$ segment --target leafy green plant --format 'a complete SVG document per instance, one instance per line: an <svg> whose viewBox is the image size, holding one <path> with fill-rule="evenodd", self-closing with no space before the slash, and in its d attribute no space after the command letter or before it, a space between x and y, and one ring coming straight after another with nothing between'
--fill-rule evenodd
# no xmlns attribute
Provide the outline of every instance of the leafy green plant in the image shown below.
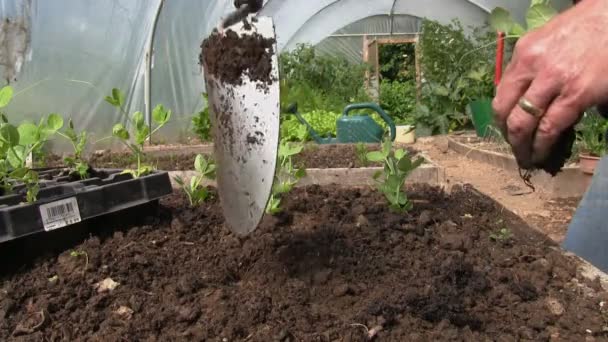
<svg viewBox="0 0 608 342"><path fill-rule="evenodd" d="M292 103L298 103L299 108L304 112L321 109L337 112L341 112L346 105L356 102L364 102L369 100L364 88L366 65L353 63L345 58L320 53L310 45L303 44L291 51L282 53L279 60L280 64L281 106L285 107Z"/></svg>
<svg viewBox="0 0 608 342"><path fill-rule="evenodd" d="M392 117L396 124L407 125L411 125L415 123L415 119L413 115L416 107L416 82L411 80L406 82L394 81L382 81L380 88L380 106Z"/></svg>
<svg viewBox="0 0 608 342"><path fill-rule="evenodd" d="M122 172L130 174L135 178L147 175L155 169L151 166L142 164L142 160L145 156L144 151L144 144L152 135L168 123L171 116L171 111L167 109L160 103L152 110L152 121L157 126L152 129L146 123L142 112L135 112L129 119L131 132L121 123L115 124L112 131L112 136L118 139L128 148L132 151L137 160L137 168L134 170L125 170ZM125 103L125 96L119 89L113 88L111 96L107 96L105 99L108 103L117 108L124 114L128 116L127 112L124 107Z"/></svg>
<svg viewBox="0 0 608 342"><path fill-rule="evenodd" d="M208 95L203 93L205 104L202 110L196 114L192 119L193 131L200 140L204 142L211 141L211 123L209 114L208 101Z"/></svg>
<svg viewBox="0 0 608 342"><path fill-rule="evenodd" d="M27 166L27 162L28 156L36 149L44 144L58 131L64 126L63 118L57 114L50 114L47 118L42 117L37 125L30 122L23 122L17 127L9 123L5 115L0 115L0 154L1 158L0 167L0 176L3 180L2 187L5 193L12 193L13 185L10 179L23 183L26 189L26 201L29 203L35 202L40 188L39 184L38 173ZM4 104L10 102L10 98L1 100Z"/></svg>
<svg viewBox="0 0 608 342"><path fill-rule="evenodd" d="M183 190L186 194L192 207L197 206L204 202L208 199L210 194L208 188L203 185L203 181L207 179L211 180L215 179L215 171L216 167L214 163L210 158L208 159L199 154L195 157L194 167L197 174L192 177L189 183L186 183L183 178L178 176L173 178L176 182Z"/></svg>
<svg viewBox="0 0 608 342"><path fill-rule="evenodd" d="M406 151L402 149L393 150L391 140L387 138L383 143L381 151L372 151L367 154L367 159L372 162L381 162L385 165L383 171L379 171L374 175L374 179L377 183L379 192L383 193L389 204L390 209L397 212L403 212L411 210L414 205L408 200L407 195L402 189L407 177L424 162L423 157L413 161Z"/></svg>
<svg viewBox="0 0 608 342"><path fill-rule="evenodd" d="M502 7L498 7L493 10L490 16L490 25L498 31L503 32L507 35L507 38L519 38L531 31L541 27L558 14L558 11L550 5L550 0L532 0L529 8L526 14L526 27L525 28L513 19L510 12Z"/></svg>
<svg viewBox="0 0 608 342"><path fill-rule="evenodd" d="M482 27L473 28L472 34L466 34L464 28L460 22L456 20L446 26L434 21L424 20L420 44L422 56L422 68L425 81L422 86L422 92L420 102L414 112L414 116L417 128L425 128L433 134L444 134L465 127L470 122L466 114L470 102L477 99L494 97L494 89L491 68L494 62L494 50L487 48L496 42L496 35Z"/></svg>
<svg viewBox="0 0 608 342"><path fill-rule="evenodd" d="M292 158L302 152L303 148L302 144L286 142L282 140L279 147L278 156L278 165L272 190L272 194L266 209L266 212L273 215L279 213L283 210L280 208L282 196L290 192L302 177L303 178L306 174L305 168L295 168Z"/></svg>
<svg viewBox="0 0 608 342"><path fill-rule="evenodd" d="M597 113L589 111L585 113L581 121L576 127L577 139L577 147L579 151L593 156L600 157L604 156L608 150L607 131L608 133L608 121L606 120Z"/></svg>
<svg viewBox="0 0 608 342"><path fill-rule="evenodd" d="M407 43L405 44L383 44L379 46L379 52L380 74L383 82L392 82L396 81L402 83L414 82L416 78L415 68L416 64L415 56L416 57L415 51L416 47L413 43Z"/></svg>
<svg viewBox="0 0 608 342"><path fill-rule="evenodd" d="M58 130L57 134L71 142L74 152L73 156L64 158L64 163L76 173L82 179L87 179L89 176L89 171L90 167L83 157L84 150L86 146L88 136L86 130L79 133L76 132L74 126L72 119L69 119L67 128L62 132Z"/></svg>
<svg viewBox="0 0 608 342"><path fill-rule="evenodd" d="M301 114L301 115L315 130L321 137L336 137L337 133L337 121L342 115L342 113L324 110L314 110L309 112ZM311 140L312 138L308 131L306 126L301 123L294 115L284 117L284 118L281 124L280 131L281 140L296 142L303 142ZM386 130L387 126L381 117L376 113L369 115L381 126Z"/></svg>
<svg viewBox="0 0 608 342"><path fill-rule="evenodd" d="M365 143L357 143L355 147L356 148L356 152L357 158L361 166L366 167L370 165L369 161L367 157L368 149Z"/></svg>

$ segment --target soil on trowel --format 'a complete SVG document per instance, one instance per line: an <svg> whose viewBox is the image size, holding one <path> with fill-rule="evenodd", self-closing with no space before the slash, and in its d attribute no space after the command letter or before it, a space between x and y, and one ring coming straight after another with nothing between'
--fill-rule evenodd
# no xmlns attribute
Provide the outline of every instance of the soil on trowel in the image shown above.
<svg viewBox="0 0 608 342"><path fill-rule="evenodd" d="M383 197L371 190L313 186L294 190L283 202L284 212L275 217L266 217L259 228L248 237L237 237L227 230L216 198L192 210L182 194L175 193L162 201L160 217L148 225L112 233L112 224L104 228L104 237L94 236L70 250L41 260L17 273L0 275L0 341L138 340L151 341L431 341L606 341L606 297L597 282L587 281L577 273L577 263L535 233L519 219L469 187L455 187L450 195L431 187L415 187L408 192L415 208L408 214L390 213Z"/></svg>
<svg viewBox="0 0 608 342"><path fill-rule="evenodd" d="M265 84L271 84L275 81L271 75L275 40L266 38L257 33L253 33L241 36L229 29L224 35L217 32L212 33L209 38L205 39L201 45L202 51L199 57L200 64L203 65L207 73L214 76L221 82L233 85L238 85L242 84L244 74L254 81L259 81Z"/></svg>

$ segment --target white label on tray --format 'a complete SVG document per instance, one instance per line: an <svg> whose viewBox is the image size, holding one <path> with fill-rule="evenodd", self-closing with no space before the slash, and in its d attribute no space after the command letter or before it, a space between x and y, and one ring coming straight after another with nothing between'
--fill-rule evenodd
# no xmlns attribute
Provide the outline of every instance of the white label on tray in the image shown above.
<svg viewBox="0 0 608 342"><path fill-rule="evenodd" d="M81 221L81 218L77 201L75 197L69 198L49 203L40 206L40 211L45 231L49 231L64 227Z"/></svg>

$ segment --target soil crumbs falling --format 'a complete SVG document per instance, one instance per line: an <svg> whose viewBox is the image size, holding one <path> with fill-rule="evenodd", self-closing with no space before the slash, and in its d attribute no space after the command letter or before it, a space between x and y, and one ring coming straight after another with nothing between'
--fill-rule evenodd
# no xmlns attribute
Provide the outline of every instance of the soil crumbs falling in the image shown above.
<svg viewBox="0 0 608 342"><path fill-rule="evenodd" d="M108 238L93 237L73 249L86 252L87 258L70 256L70 250L54 258L39 261L34 267L0 277L0 341L84 340L207 341L367 341L371 333L376 341L607 341L600 302L606 300L597 283L577 277L575 263L531 233L518 218L507 216L489 200L466 188L456 188L449 196L434 188L418 187L409 191L416 208L409 214L390 214L382 197L372 190L314 186L295 190L285 201L285 212L277 217L267 217L251 237L239 238L226 231L217 201L189 210L181 193L165 198L160 219L154 224L108 234ZM105 291L94 285L104 281Z"/></svg>

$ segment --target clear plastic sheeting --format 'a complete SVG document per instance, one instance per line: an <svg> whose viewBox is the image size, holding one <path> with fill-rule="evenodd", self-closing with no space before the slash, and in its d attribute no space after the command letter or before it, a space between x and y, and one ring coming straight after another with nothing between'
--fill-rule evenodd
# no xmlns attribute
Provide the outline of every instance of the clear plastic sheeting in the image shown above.
<svg viewBox="0 0 608 342"><path fill-rule="evenodd" d="M101 1L59 0L55 1L31 0L31 56L25 63L13 86L17 92L7 111L10 120L19 121L24 119L37 120L43 115L55 112L73 118L77 129L91 132L93 141L110 135L113 124L126 121L123 115L104 101L104 97L110 93L112 88L119 88L128 94L127 111L143 110L143 80L145 44L152 31L153 17L160 0L111 0ZM2 0L0 19L13 18L22 6L23 0L10 1Z"/></svg>
<svg viewBox="0 0 608 342"><path fill-rule="evenodd" d="M316 45L316 49L322 53L333 55L340 55L355 63L360 63L363 59L363 40L366 35L368 39L393 37L406 38L415 38L421 29L422 23L422 19L407 15L396 15L392 16L384 15L366 18L348 25L329 36Z"/></svg>
<svg viewBox="0 0 608 342"><path fill-rule="evenodd" d="M31 0L26 0L19 3L12 3L10 7L2 1L0 8L6 7L7 14L10 8L11 15L0 21L0 66L2 69L2 77L7 83L14 82L22 67L30 48L31 34L30 35L31 21ZM21 5L18 9L15 5Z"/></svg>
<svg viewBox="0 0 608 342"><path fill-rule="evenodd" d="M204 88L198 58L201 42L233 7L233 0L104 0L0 0L0 20L19 24L0 27L0 63L10 67L0 65L0 76L11 81L16 91L16 97L6 110L12 120L37 119L43 115L54 112L73 117L77 128L86 130L93 135L93 141L110 135L112 125L127 118L103 100L113 87L120 88L128 94L127 111L144 110L144 92L147 46L154 33L154 46L150 82L152 107L160 103L173 110L172 123L153 138L158 142L181 142L189 132L192 115L202 109ZM522 20L530 1L494 0L266 0L261 15L274 17L279 49L291 49L302 43L317 45L324 53L343 54L354 60L361 59L363 38L359 35L413 34L419 30L420 18L424 17L446 23L457 17L465 25L483 25L490 10L497 6L506 7L518 20ZM551 3L561 9L571 5L570 0L555 0ZM163 6L155 26L156 13L162 2ZM6 44L7 31L11 38Z"/></svg>

